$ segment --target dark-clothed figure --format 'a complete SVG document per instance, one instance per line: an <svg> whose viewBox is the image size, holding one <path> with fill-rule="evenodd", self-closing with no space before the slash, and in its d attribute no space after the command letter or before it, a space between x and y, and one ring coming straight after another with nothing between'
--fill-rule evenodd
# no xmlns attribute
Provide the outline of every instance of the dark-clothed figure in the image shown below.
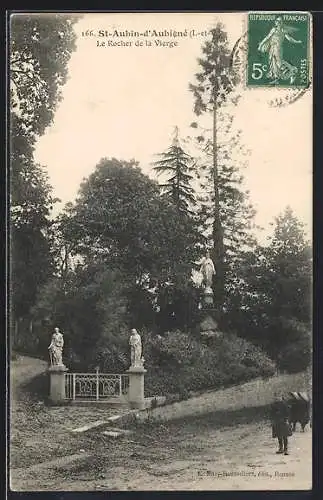
<svg viewBox="0 0 323 500"><path fill-rule="evenodd" d="M278 439L279 448L277 453L283 453L288 456L288 437L292 435L291 427L289 423L289 414L290 410L289 407L282 397L276 400L271 406L272 437Z"/></svg>
<svg viewBox="0 0 323 500"><path fill-rule="evenodd" d="M297 421L301 424L302 431L304 432L306 426L310 421L310 402L308 397L306 393L296 392L291 392L289 401L290 409L290 422L293 427L293 433L296 429Z"/></svg>

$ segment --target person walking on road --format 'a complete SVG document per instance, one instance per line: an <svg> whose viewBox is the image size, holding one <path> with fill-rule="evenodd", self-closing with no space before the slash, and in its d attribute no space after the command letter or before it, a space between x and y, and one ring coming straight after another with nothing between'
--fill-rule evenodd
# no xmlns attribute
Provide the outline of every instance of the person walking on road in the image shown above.
<svg viewBox="0 0 323 500"><path fill-rule="evenodd" d="M271 406L271 413L272 433L272 437L278 439L279 448L276 453L288 455L288 437L292 436L292 431L291 427L289 423L289 415L290 411L289 407L282 396L278 396Z"/></svg>

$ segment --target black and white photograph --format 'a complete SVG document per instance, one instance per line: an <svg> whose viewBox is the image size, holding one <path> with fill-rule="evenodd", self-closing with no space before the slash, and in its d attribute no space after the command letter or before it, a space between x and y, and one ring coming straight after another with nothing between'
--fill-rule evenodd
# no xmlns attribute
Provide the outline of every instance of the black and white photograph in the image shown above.
<svg viewBox="0 0 323 500"><path fill-rule="evenodd" d="M312 260L313 165L312 18L310 12L75 12L8 12L8 177L8 317L9 367L8 416L8 488L13 492L204 491L312 490Z"/></svg>

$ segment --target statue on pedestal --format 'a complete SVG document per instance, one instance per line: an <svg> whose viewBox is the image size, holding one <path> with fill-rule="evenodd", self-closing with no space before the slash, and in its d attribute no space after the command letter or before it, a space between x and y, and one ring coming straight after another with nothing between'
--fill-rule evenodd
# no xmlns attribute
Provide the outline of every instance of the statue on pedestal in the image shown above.
<svg viewBox="0 0 323 500"><path fill-rule="evenodd" d="M136 367L143 366L142 349L142 347L141 338L136 329L132 329L131 331L131 335L129 341L129 342L131 349L131 367Z"/></svg>
<svg viewBox="0 0 323 500"><path fill-rule="evenodd" d="M210 253L211 252L207 251L205 256L202 261L200 271L202 273L203 277L203 282L206 288L210 288L212 287L213 275L215 275L215 267L213 262L211 258L210 257Z"/></svg>
<svg viewBox="0 0 323 500"><path fill-rule="evenodd" d="M216 273L214 264L210 256L210 252L207 250L206 256L203 259L201 265L200 272L202 273L203 279L202 283L204 284L205 288L205 295L213 295L212 287L213 281L213 277Z"/></svg>
<svg viewBox="0 0 323 500"><path fill-rule="evenodd" d="M200 271L203 277L202 285L204 285L203 297L203 301L201 305L202 313L200 328L200 335L205 338L218 337L222 335L218 328L217 316L217 312L214 306L214 296L212 287L213 283L213 278L216 273L214 264L210 256L210 253L207 249L206 255L202 261Z"/></svg>
<svg viewBox="0 0 323 500"><path fill-rule="evenodd" d="M52 336L51 343L48 348L49 351L50 361L51 366L64 366L62 360L62 354L64 343L63 335L62 334L59 330L60 329L56 327Z"/></svg>

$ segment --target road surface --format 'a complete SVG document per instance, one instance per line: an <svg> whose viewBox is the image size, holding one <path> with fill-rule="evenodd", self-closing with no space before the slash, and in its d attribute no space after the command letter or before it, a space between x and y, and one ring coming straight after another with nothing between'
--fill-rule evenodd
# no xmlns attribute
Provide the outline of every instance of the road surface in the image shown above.
<svg viewBox="0 0 323 500"><path fill-rule="evenodd" d="M288 456L275 454L277 447L276 440L272 439L270 425L263 415L254 415L252 409L232 414L227 412L163 424L145 425L141 426L128 435L116 438L104 436L101 429L86 433L82 438L79 453L50 461L29 468L11 469L12 488L20 491L45 490L75 491L142 490L288 490L311 489L312 485L312 432L308 426L303 434L299 428L290 439L290 452Z"/></svg>

